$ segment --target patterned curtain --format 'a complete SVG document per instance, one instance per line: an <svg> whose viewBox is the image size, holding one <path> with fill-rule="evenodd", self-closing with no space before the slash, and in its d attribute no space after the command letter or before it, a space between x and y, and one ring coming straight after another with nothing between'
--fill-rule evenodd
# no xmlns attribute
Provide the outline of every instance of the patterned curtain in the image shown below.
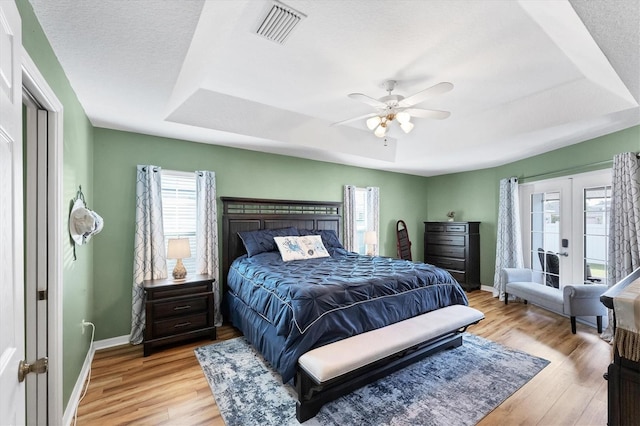
<svg viewBox="0 0 640 426"><path fill-rule="evenodd" d="M356 187L352 185L344 185L344 232L343 245L346 250L351 251L355 251L356 235L355 219L356 199L355 195L356 193Z"/></svg>
<svg viewBox="0 0 640 426"><path fill-rule="evenodd" d="M167 277L167 271L162 212L161 181L161 168L149 165L137 165L136 195L136 221L133 274L132 307L132 316L131 333L129 339L132 344L142 344L145 325L144 293L142 281L152 279L162 279Z"/></svg>
<svg viewBox="0 0 640 426"><path fill-rule="evenodd" d="M523 259L523 254L521 242L521 230L519 210L519 204L518 181L517 177L500 179L499 207L498 214L496 255L493 296L504 301L504 295L501 270L504 268L522 268L524 264Z"/></svg>
<svg viewBox="0 0 640 426"><path fill-rule="evenodd" d="M612 286L625 277L640 266L640 164L635 153L628 152L614 155L613 164L611 213L609 233L610 237L608 252L609 256L608 267L608 285ZM612 312L609 312L609 326L602 334L602 338L610 341L613 336L613 326Z"/></svg>
<svg viewBox="0 0 640 426"><path fill-rule="evenodd" d="M196 208L197 212L196 231L196 270L198 274L206 274L215 277L217 281L214 287L214 321L216 326L222 326L220 283L218 253L218 234L215 173L208 171L196 171Z"/></svg>
<svg viewBox="0 0 640 426"><path fill-rule="evenodd" d="M373 254L375 256L379 255L379 187L367 187L367 222L367 231L374 231L377 239L377 241L374 247Z"/></svg>

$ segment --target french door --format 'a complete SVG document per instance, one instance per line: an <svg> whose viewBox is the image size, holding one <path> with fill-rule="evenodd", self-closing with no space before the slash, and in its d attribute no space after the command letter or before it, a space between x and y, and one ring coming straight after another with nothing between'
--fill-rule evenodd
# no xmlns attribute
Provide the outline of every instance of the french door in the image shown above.
<svg viewBox="0 0 640 426"><path fill-rule="evenodd" d="M524 260L526 266L543 274L543 279L546 285L559 288L567 284L586 283L606 283L609 217L611 190L611 179L610 170L575 175L570 177L536 182L520 185L520 196Z"/></svg>

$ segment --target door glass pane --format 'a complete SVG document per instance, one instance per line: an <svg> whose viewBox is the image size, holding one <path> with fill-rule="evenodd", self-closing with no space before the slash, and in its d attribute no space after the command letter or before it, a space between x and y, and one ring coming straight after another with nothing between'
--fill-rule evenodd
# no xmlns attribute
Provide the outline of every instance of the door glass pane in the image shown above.
<svg viewBox="0 0 640 426"><path fill-rule="evenodd" d="M560 279L559 260L557 253L560 248L560 192L547 192L545 193L536 193L531 195L531 238L530 257L532 268L543 272L545 279L546 285L558 288Z"/></svg>
<svg viewBox="0 0 640 426"><path fill-rule="evenodd" d="M608 256L608 245L609 218L611 199L611 186L600 186L602 187L584 188L584 251L583 255L584 261L584 283L606 283Z"/></svg>

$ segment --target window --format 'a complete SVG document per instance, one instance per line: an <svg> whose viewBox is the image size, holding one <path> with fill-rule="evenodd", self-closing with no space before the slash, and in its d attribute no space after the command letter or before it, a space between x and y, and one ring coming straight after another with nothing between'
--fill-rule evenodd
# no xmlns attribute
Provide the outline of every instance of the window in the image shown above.
<svg viewBox="0 0 640 426"><path fill-rule="evenodd" d="M191 258L183 259L183 263L186 269L188 274L196 274L196 182L195 173L190 173L167 170L162 170L162 178L161 182L162 188L163 222L165 241L165 253L169 238L189 238L191 254ZM176 260L169 260L168 268L171 272L175 266Z"/></svg>
<svg viewBox="0 0 640 426"><path fill-rule="evenodd" d="M611 185L604 186L584 188L584 237L584 265L585 263L584 278L585 282L594 282L605 283L607 275L608 253L609 229L609 223L611 204Z"/></svg>

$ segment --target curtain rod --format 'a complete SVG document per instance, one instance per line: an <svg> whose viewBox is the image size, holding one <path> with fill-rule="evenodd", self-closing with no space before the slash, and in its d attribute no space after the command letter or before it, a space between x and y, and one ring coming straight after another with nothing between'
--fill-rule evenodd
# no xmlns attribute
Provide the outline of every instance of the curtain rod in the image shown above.
<svg viewBox="0 0 640 426"><path fill-rule="evenodd" d="M607 160L571 167L571 168L553 171L538 174L529 176L519 177L519 181L521 180L525 180L544 177L559 174L569 174L572 172L589 168L606 165L613 165L613 159L609 159L611 160ZM636 158L640 158L640 153L636 153Z"/></svg>
<svg viewBox="0 0 640 426"><path fill-rule="evenodd" d="M527 180L531 179L544 177L559 174L570 174L573 172L584 169L604 165L612 165L613 160L606 160L602 161L573 167L566 169L551 171L534 175L529 176L519 177L519 180Z"/></svg>

